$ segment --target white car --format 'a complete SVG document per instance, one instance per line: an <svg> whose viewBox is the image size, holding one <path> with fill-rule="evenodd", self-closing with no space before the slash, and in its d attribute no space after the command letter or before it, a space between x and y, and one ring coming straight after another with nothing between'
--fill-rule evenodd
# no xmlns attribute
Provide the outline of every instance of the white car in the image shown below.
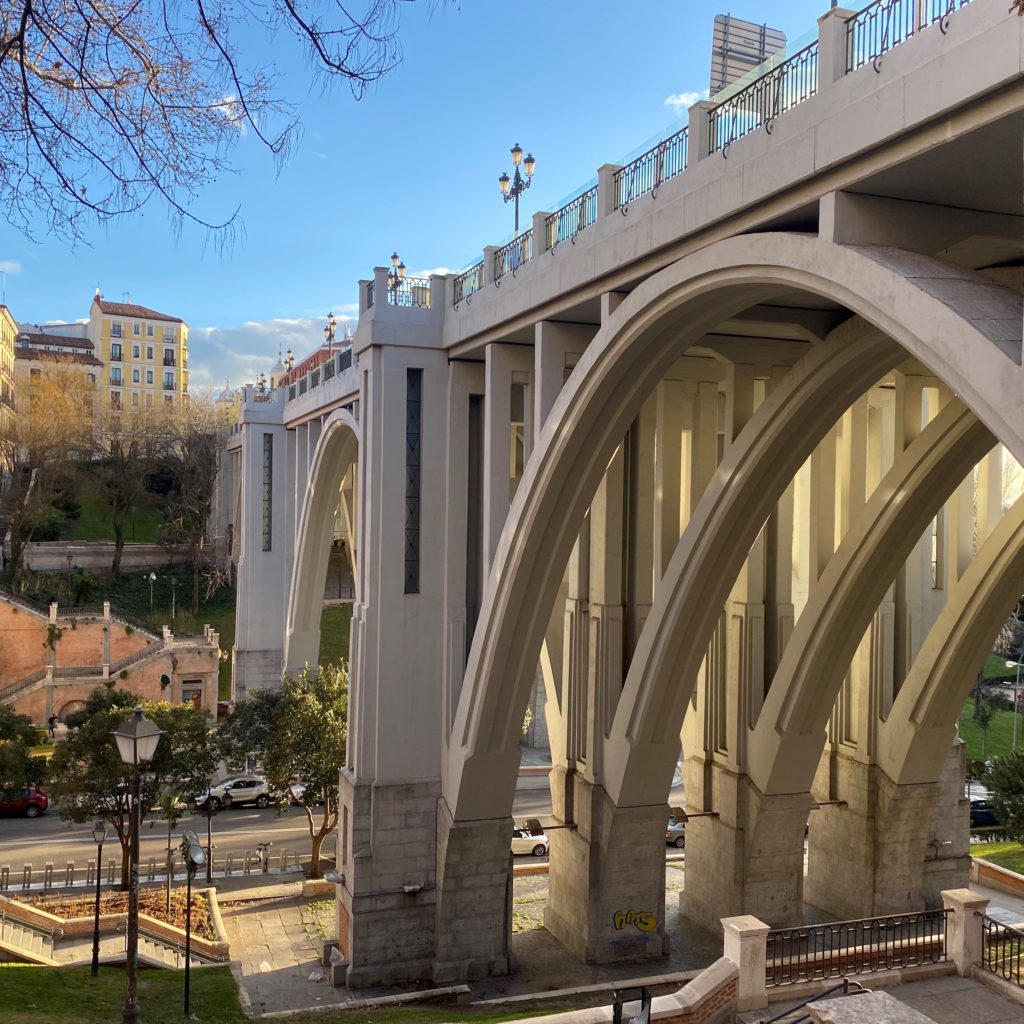
<svg viewBox="0 0 1024 1024"><path fill-rule="evenodd" d="M273 792L265 779L253 776L234 777L212 787L208 792L197 796L194 802L196 807L202 811L208 798L214 810L253 803L259 808L265 808L275 801Z"/></svg>
<svg viewBox="0 0 1024 1024"><path fill-rule="evenodd" d="M549 848L549 840L538 821L532 819L523 826L514 827L511 843L512 854L527 854L539 857L547 856Z"/></svg>

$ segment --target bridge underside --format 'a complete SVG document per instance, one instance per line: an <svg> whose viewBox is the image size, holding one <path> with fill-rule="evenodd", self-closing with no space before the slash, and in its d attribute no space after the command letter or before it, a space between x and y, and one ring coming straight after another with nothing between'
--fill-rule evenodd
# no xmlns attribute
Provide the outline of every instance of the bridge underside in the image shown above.
<svg viewBox="0 0 1024 1024"><path fill-rule="evenodd" d="M939 905L938 891L965 885L970 851L957 716L999 628L1018 599L1024 562L1022 316L1024 180L1019 76L992 93L1006 108L967 132L951 115L892 142L891 158L846 165L778 192L757 211L639 253L623 243L621 260L602 277L543 302L540 270L517 307L513 284L481 294L461 325L494 309L493 323L452 340L438 311L373 309L389 331L356 337L357 388L343 423L329 407L266 428L284 456L295 548L243 544L253 583L276 573L290 594L267 627L278 669L298 670L316 652L330 524L345 510L355 565L349 736L338 838L338 935L351 985L423 979L444 983L510 970L512 809L525 711L541 678L552 758L552 830L546 928L583 961L656 960L665 954L664 830L674 769L682 757L687 813L685 883L678 912L717 930L720 918L750 913L773 925L799 923L807 906L839 920ZM261 465L250 442L246 466Z"/></svg>

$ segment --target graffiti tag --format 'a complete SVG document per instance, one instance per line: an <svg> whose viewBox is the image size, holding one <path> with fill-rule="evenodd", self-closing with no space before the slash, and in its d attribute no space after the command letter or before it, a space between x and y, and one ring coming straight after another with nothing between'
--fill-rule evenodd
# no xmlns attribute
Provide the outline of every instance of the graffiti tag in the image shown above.
<svg viewBox="0 0 1024 1024"><path fill-rule="evenodd" d="M631 926L642 932L652 932L657 926L657 918L654 913L647 911L620 911L615 912L613 916L614 927L618 930Z"/></svg>

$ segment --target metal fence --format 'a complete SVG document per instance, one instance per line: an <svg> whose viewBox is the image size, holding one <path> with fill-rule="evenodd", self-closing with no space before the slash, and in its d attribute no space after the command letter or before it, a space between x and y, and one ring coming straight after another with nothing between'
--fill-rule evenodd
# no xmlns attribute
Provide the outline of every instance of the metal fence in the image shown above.
<svg viewBox="0 0 1024 1024"><path fill-rule="evenodd" d="M532 258L533 248L532 241L533 233L531 228L500 248L494 255L494 276L495 282L509 273L515 274L518 269Z"/></svg>
<svg viewBox="0 0 1024 1024"><path fill-rule="evenodd" d="M553 249L560 243L568 239L575 240L576 235L597 221L597 208L598 186L594 185L545 219L547 249Z"/></svg>
<svg viewBox="0 0 1024 1024"><path fill-rule="evenodd" d="M766 985L783 986L813 980L827 979L947 961L947 920L949 911L940 909L915 913L802 927L773 930L767 938Z"/></svg>
<svg viewBox="0 0 1024 1024"><path fill-rule="evenodd" d="M614 197L614 208L625 211L630 203L646 193L655 194L661 184L683 172L687 166L688 148L688 125L678 131L615 172L613 177Z"/></svg>
<svg viewBox="0 0 1024 1024"><path fill-rule="evenodd" d="M460 302L468 298L474 293L482 288L483 282L483 272L484 264L482 259L454 279L454 288L453 305L458 306Z"/></svg>
<svg viewBox="0 0 1024 1024"><path fill-rule="evenodd" d="M388 287L388 304L397 306L419 308L430 308L430 280L425 278L399 277L390 279Z"/></svg>
<svg viewBox="0 0 1024 1024"><path fill-rule="evenodd" d="M870 63L878 70L882 55L908 39L917 31L936 23L945 32L949 16L972 0L876 0L847 21L847 55L846 70L850 72Z"/></svg>
<svg viewBox="0 0 1024 1024"><path fill-rule="evenodd" d="M375 282L370 280L367 284L367 308L374 306L375 290Z"/></svg>
<svg viewBox="0 0 1024 1024"><path fill-rule="evenodd" d="M1022 980L1021 961L1024 954L1024 930L1000 922L984 914L983 919L983 941L982 968L1018 986L1024 987Z"/></svg>
<svg viewBox="0 0 1024 1024"><path fill-rule="evenodd" d="M738 139L762 126L770 133L775 118L814 95L818 89L818 42L815 41L773 68L709 112L711 152L722 151Z"/></svg>

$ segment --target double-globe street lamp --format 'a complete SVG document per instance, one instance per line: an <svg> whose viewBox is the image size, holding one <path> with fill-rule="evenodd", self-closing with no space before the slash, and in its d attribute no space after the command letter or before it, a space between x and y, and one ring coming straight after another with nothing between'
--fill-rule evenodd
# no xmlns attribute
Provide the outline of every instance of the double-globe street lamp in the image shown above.
<svg viewBox="0 0 1024 1024"><path fill-rule="evenodd" d="M514 234L519 235L519 196L530 187L535 170L535 159L532 154L527 154L524 160L522 149L517 142L511 149L511 154L514 166L514 175L511 179L507 173L503 173L498 179L504 202L514 202ZM526 174L525 179L520 173L520 163Z"/></svg>
<svg viewBox="0 0 1024 1024"><path fill-rule="evenodd" d="M327 322L323 329L325 339L328 349L329 360L333 354L333 345L336 335L337 320L332 311L327 314Z"/></svg>
<svg viewBox="0 0 1024 1024"><path fill-rule="evenodd" d="M140 779L143 764L152 760L163 732L156 724L144 715L142 708L136 708L132 716L113 732L122 762L131 767L130 792L129 901L128 899L126 962L126 993L122 1016L122 1024L138 1024L137 980L138 956L139 835L140 829Z"/></svg>
<svg viewBox="0 0 1024 1024"><path fill-rule="evenodd" d="M391 258L392 267L388 271L388 286L391 293L391 302L394 306L399 304L398 295L406 275L407 268L397 252L393 251Z"/></svg>
<svg viewBox="0 0 1024 1024"><path fill-rule="evenodd" d="M97 977L99 968L100 930L100 918L102 855L103 844L106 838L106 824L101 820L96 823L92 830L92 836L97 845L96 872L96 882L91 973L91 977Z"/></svg>

